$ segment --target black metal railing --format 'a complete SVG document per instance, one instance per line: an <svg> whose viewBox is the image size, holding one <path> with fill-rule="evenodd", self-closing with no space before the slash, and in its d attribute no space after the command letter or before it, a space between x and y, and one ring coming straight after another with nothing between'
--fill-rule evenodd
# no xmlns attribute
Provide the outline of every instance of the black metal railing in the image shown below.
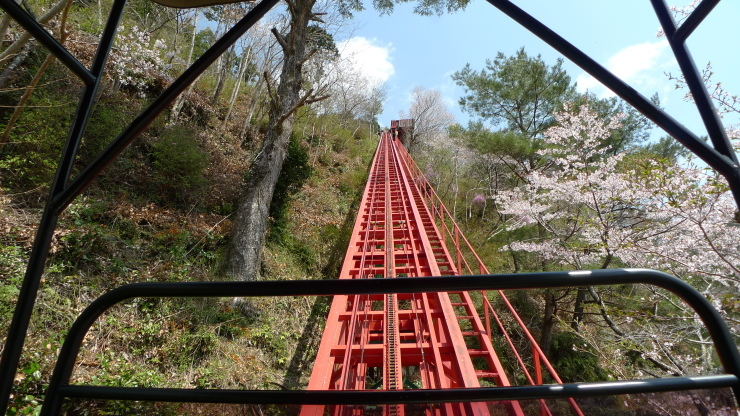
<svg viewBox="0 0 740 416"><path fill-rule="evenodd" d="M95 102L100 80L127 0L115 0L95 56L91 72L87 70L61 45L34 19L12 0L0 0L0 7L34 36L77 75L81 78L85 85L67 141L61 155L57 170L35 238L25 276L21 286L0 362L0 414L7 409L14 379L52 239L59 216L74 199L78 196L193 82L245 33L279 2L279 0L264 0L255 6L199 58L137 117L88 165L72 181L70 178L84 131Z"/></svg>
<svg viewBox="0 0 740 416"><path fill-rule="evenodd" d="M139 283L122 286L102 295L80 314L67 335L50 382L41 415L54 415L60 412L64 398L88 398L92 399L257 404L295 404L362 405L548 399L730 387L738 398L740 391L740 356L728 328L718 312L704 296L683 280L659 271L643 269L608 269L589 271L557 272L391 279L381 285L371 279L243 282ZM492 290L514 290L544 288L619 285L624 284L647 284L663 288L677 295L695 311L704 324L712 340L725 373L717 375L554 385L458 389L401 390L393 391L304 391L224 390L207 390L160 388L130 388L78 385L69 385L77 356L85 336L97 318L114 305L127 299L148 297L256 297L404 293Z"/></svg>

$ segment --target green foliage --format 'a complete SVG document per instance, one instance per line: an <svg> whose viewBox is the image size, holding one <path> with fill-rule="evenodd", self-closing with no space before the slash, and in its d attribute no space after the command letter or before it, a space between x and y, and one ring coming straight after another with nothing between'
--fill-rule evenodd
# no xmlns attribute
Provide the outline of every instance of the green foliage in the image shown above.
<svg viewBox="0 0 740 416"><path fill-rule="evenodd" d="M201 56L208 49L215 43L216 37L214 33L211 28L206 27L206 28L198 32L195 37L195 43L193 49L193 58L194 60Z"/></svg>
<svg viewBox="0 0 740 416"><path fill-rule="evenodd" d="M523 160L533 155L540 147L538 143L528 140L518 132L505 130L499 131L492 131L488 129L480 122L474 122L470 121L467 128L457 125L450 127L450 137L460 138L467 142L469 146L481 154L502 155L510 156L517 160Z"/></svg>
<svg viewBox="0 0 740 416"><path fill-rule="evenodd" d="M327 32L325 28L318 25L314 24L307 27L307 35L309 39L309 45L313 48L315 48L320 51L324 51L332 57L337 57L339 54L333 35Z"/></svg>
<svg viewBox="0 0 740 416"><path fill-rule="evenodd" d="M42 378L41 367L37 362L31 361L22 366L20 378L22 380L16 386L16 390L22 394L16 394L14 398L9 405L7 412L7 416L29 415L40 415L41 407L43 400L43 396L41 396L42 386L41 388ZM40 394L26 394L32 392L37 392Z"/></svg>
<svg viewBox="0 0 740 416"><path fill-rule="evenodd" d="M553 334L553 339L549 357L551 362L564 382L589 382L604 381L610 378L608 374L600 367L599 360L593 348L585 342L576 334L569 332L561 332Z"/></svg>
<svg viewBox="0 0 740 416"><path fill-rule="evenodd" d="M452 13L463 9L469 4L470 0L425 0L419 1L414 9L414 13L425 16L436 15L440 15L446 13ZM411 0L373 0L374 8L384 14L389 14L393 12L395 4L408 2ZM361 0L343 0L339 2L339 9L342 14L350 16L353 11L364 10Z"/></svg>
<svg viewBox="0 0 740 416"><path fill-rule="evenodd" d="M80 158L83 163L88 163L114 139L123 129L128 123L130 117L126 112L125 104L120 102L106 100L105 102L100 102L94 108L88 126L86 127L84 137L80 149Z"/></svg>
<svg viewBox="0 0 740 416"><path fill-rule="evenodd" d="M43 108L30 108L23 112L18 122L11 132L8 143L0 153L0 176L4 185L15 191L25 191L49 184L53 177L61 152L62 147L67 137L67 129L73 108L72 103L64 102L61 99L38 92L29 103Z"/></svg>
<svg viewBox="0 0 740 416"><path fill-rule="evenodd" d="M465 89L466 95L460 99L460 105L470 114L487 120L496 125L518 132L530 140L541 134L555 122L553 113L561 109L563 102L570 100L575 96L575 87L570 84L571 80L562 67L562 60L558 60L554 66L549 66L539 57L529 57L522 47L514 56L508 57L499 52L493 61L487 59L485 69L475 72L468 63L461 71L453 74L452 79Z"/></svg>
<svg viewBox="0 0 740 416"><path fill-rule="evenodd" d="M672 137L668 136L665 136L660 138L657 142L650 143L638 148L633 152L636 156L648 159L653 159L662 160L669 163L675 163L679 161L679 159L685 159L691 155L691 151Z"/></svg>
<svg viewBox="0 0 740 416"><path fill-rule="evenodd" d="M469 123L468 127L452 126L450 136L461 141L481 155L494 157L512 173L503 181L513 184L519 183L523 171L535 168L542 164L542 157L536 152L543 147L543 133L556 122L554 113L562 109L564 103L576 99L575 85L562 67L562 60L558 60L555 65L548 65L539 56L531 57L521 48L511 57L499 52L494 60L487 60L485 68L479 71L473 70L469 64L452 75L452 79L465 89L465 94L459 101L462 108L480 121ZM514 162L501 163L502 159ZM483 162L489 167L491 162Z"/></svg>
<svg viewBox="0 0 740 416"><path fill-rule="evenodd" d="M19 293L21 283L23 278L26 265L26 258L21 248L16 246L8 246L0 245L0 322L9 322L13 312L16 298Z"/></svg>
<svg viewBox="0 0 740 416"><path fill-rule="evenodd" d="M173 198L183 201L193 196L197 196L205 182L204 172L208 163L208 156L201 148L192 131L184 126L175 126L163 131L161 135L152 145L153 166L155 170L155 180L166 199Z"/></svg>
<svg viewBox="0 0 740 416"><path fill-rule="evenodd" d="M186 332L180 336L179 342L175 346L171 354L172 363L177 367L181 369L185 369L192 365L208 358L216 349L217 344L215 335L205 327L200 327L196 330L191 332Z"/></svg>
<svg viewBox="0 0 740 416"><path fill-rule="evenodd" d="M339 184L339 189L343 192L348 195L353 195L363 190L367 179L367 172L360 170L356 169L354 170L348 170L342 174L341 180Z"/></svg>
<svg viewBox="0 0 740 416"><path fill-rule="evenodd" d="M93 1L81 1L72 3L71 15L74 15L76 19L78 27L83 33L98 34L102 33L105 21L98 18L104 13ZM107 6L108 1L100 2ZM91 12L94 8L96 12Z"/></svg>
<svg viewBox="0 0 740 416"><path fill-rule="evenodd" d="M261 325L250 328L250 338L256 342L260 347L275 354L277 356L285 356L285 353L288 347L288 337L277 327L272 323L268 321L261 324Z"/></svg>
<svg viewBox="0 0 740 416"><path fill-rule="evenodd" d="M43 285L39 293L38 304L53 305L53 309L36 312L29 332L32 336L29 344L42 347L31 352L25 352L21 359L19 374L15 376L14 394L9 404L7 415L39 415L43 399L44 383L48 382L51 360L56 358L49 345L59 345L62 328L66 330L71 323L69 319L58 312L55 308L71 309L71 302L58 292ZM10 245L0 245L0 322L10 323L24 274L27 259L21 247ZM53 265L46 270L50 273L57 273L60 268ZM39 325L40 320L43 326Z"/></svg>
<svg viewBox="0 0 740 416"><path fill-rule="evenodd" d="M216 211L219 215L227 216L233 214L235 211L233 204L227 201L223 201L218 207Z"/></svg>
<svg viewBox="0 0 740 416"><path fill-rule="evenodd" d="M285 161L274 190L272 201L270 207L270 227L268 239L273 242L283 242L287 236L287 228L289 211L291 196L300 190L306 181L312 175L312 169L309 163L309 156L306 148L300 144L297 136L292 134L290 140Z"/></svg>

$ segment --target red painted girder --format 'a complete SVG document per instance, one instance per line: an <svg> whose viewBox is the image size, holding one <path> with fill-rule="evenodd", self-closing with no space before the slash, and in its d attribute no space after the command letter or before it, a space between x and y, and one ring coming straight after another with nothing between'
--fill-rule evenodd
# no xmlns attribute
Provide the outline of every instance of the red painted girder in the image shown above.
<svg viewBox="0 0 740 416"><path fill-rule="evenodd" d="M491 377L500 385L509 385L468 294L460 291L454 304L446 293L335 296L330 311L309 385L308 390L367 389L368 377L382 375L383 388L403 388L402 368L412 369L417 382L424 388L478 387L478 377ZM341 273L339 278L396 278L456 274L456 269L416 185L412 182L410 172L389 135L385 134L379 142ZM488 406L482 403L429 405L425 412L430 415L489 415ZM362 414L362 409L345 406L329 408L331 415ZM324 406L303 406L301 415L324 415ZM403 414L406 408L401 405L385 406L383 414ZM481 371L473 366L472 357L485 357L488 368ZM465 336L476 337L480 346L469 350L465 344ZM509 414L523 414L517 402L507 402ZM458 323L467 320L472 330L462 331ZM456 314L455 309L464 308L464 314Z"/></svg>

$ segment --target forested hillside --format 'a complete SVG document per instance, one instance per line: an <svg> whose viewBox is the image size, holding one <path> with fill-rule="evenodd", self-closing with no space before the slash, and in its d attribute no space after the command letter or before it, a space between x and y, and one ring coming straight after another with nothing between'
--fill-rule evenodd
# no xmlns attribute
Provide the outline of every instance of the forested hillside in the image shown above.
<svg viewBox="0 0 740 416"><path fill-rule="evenodd" d="M724 179L700 163L671 137L649 140L652 123L618 99L576 93L575 84L558 62L547 63L521 49L513 57L500 54L484 63L466 65L452 77L466 91L459 103L472 119L467 126L451 125L447 131L428 135L428 141L416 136L414 144L418 163L464 227L493 272L512 272L603 269L626 267L646 267L664 271L688 281L712 301L736 332L739 265L736 207ZM576 380L708 373L718 366L703 324L675 297L652 287L587 287L519 293L519 308L539 317L531 322L539 328L540 342L566 379ZM734 107L724 105L721 110L733 120ZM737 99L727 93L730 102Z"/></svg>
<svg viewBox="0 0 740 416"><path fill-rule="evenodd" d="M297 24L286 6L270 14L230 49L151 125L60 217L15 384L9 415L37 413L64 335L81 310L104 292L129 282L177 281L334 279L343 258L379 130L391 120L378 120L388 88L349 66L337 49L338 36L353 24L348 13L359 6L353 1L319 3L307 0L299 2L314 13L304 23L305 49L298 52L300 74L291 86L292 105L278 100L287 47ZM492 273L646 267L665 271L688 281L711 300L737 335L739 321L740 231L736 209L724 179L702 165L670 137L650 141L652 124L621 100L577 93L575 83L558 62L547 62L523 49L509 57L500 53L486 62L472 62L451 77L465 92L459 103L472 121L458 125L438 91L418 86L403 117L415 120L406 145ZM328 299L136 299L105 313L86 338L72 382L119 386L258 389L304 389L329 305ZM624 286L537 290L510 295L565 382L706 374L720 367L703 325L678 298L656 288ZM0 337L4 341L36 230L83 84L4 14L0 18L0 264ZM148 0L129 1L72 177L88 164L191 63L253 5L249 3L193 9L164 8ZM85 64L89 66L113 0L20 2ZM239 214L262 171L258 163L273 156L284 157L271 198L256 207L267 212L264 253L256 257L257 270L235 269L232 239ZM69 414L172 414L229 413L228 409L185 405L69 401ZM669 409L710 409L726 405L719 394L714 399L698 395ZM457 10L467 1L421 1L421 14ZM723 114L737 117L738 98L714 86ZM640 409L653 409L656 401L633 402ZM620 403L614 414L637 414ZM515 359L503 356L503 365L514 370ZM736 145L739 129L728 127ZM266 409L244 408L256 415ZM389 12L394 2L381 2Z"/></svg>
<svg viewBox="0 0 740 416"><path fill-rule="evenodd" d="M147 281L209 281L226 279L231 231L248 170L261 148L267 125L271 88L277 85L282 52L270 29L287 30L285 10L278 10L251 30L133 143L60 218L23 355L10 415L38 412L44 387L66 331L81 310L103 293L122 284ZM173 300L140 299L109 312L91 331L75 373L75 381L124 386L267 388L293 388L304 385L327 307L325 299L273 299L242 303L231 299ZM383 90L354 72L339 59L332 34L316 24L310 28L309 43L318 49L306 64L305 82L330 99L297 109L285 163L269 211L269 232L261 270L263 280L335 278L347 244L345 236L354 219L355 207L376 142L377 120ZM0 316L4 340L37 225L82 86L72 74L3 17L2 121L5 131L0 141ZM172 10L143 0L128 5L89 126L84 136L76 172L87 164L180 73L253 5L249 3L200 9ZM58 4L34 3L29 6L38 16L49 13L48 28L58 35L61 29L66 46L88 65L112 2L75 2L63 0ZM87 403L87 412L137 413L136 405ZM336 11L329 10L334 28L347 24ZM351 79L353 91L337 94ZM157 409L180 414L183 408ZM70 412L83 407L73 403Z"/></svg>

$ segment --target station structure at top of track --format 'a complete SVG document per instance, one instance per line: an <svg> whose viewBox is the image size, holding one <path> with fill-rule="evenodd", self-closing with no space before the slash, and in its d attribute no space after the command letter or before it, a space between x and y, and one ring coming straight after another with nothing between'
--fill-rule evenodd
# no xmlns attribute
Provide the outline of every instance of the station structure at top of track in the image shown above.
<svg viewBox="0 0 740 416"><path fill-rule="evenodd" d="M494 309L486 292L451 292L360 295L339 295L334 297L308 387L309 390L418 389L441 389L512 385L491 338L496 336L507 349L503 353L517 364L518 372L531 384L561 382L525 325L502 292L496 292L508 320L518 323L517 336L530 345L527 351L521 351L505 326L498 310ZM378 279L377 284L384 285L383 279L489 273L402 144L406 133L413 124L408 120L393 120L390 130L381 133L339 279ZM545 401L533 403L504 401L498 402L426 404L416 405L386 405L374 410L384 415L423 414L435 415L542 414L551 414ZM332 415L363 415L366 408L354 406L303 406L301 416L323 416L328 409ZM572 414L582 414L575 401L569 399Z"/></svg>

